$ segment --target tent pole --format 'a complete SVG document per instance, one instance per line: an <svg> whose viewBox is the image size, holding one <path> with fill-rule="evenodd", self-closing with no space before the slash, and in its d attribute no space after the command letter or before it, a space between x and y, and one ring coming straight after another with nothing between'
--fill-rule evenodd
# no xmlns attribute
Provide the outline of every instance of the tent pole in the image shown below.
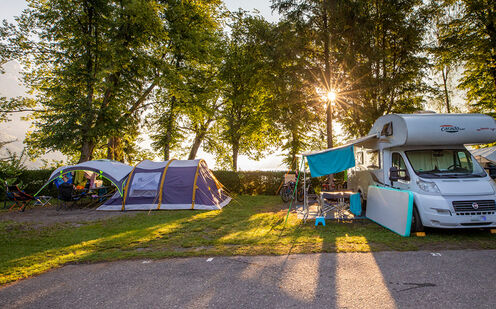
<svg viewBox="0 0 496 309"><path fill-rule="evenodd" d="M157 210L160 210L161 205L163 197L163 187L165 179L166 174L170 164L176 159L171 159L166 165L163 171L163 172L160 183L159 199L157 207Z"/></svg>
<svg viewBox="0 0 496 309"><path fill-rule="evenodd" d="M198 164L197 167L196 171L193 185L192 202L191 209L194 209L196 194L197 185L196 187L198 175L201 163L202 163L203 159L200 159Z"/></svg>
<svg viewBox="0 0 496 309"><path fill-rule="evenodd" d="M129 186L131 181L131 179L137 166L140 164L138 163L133 169L128 176L127 180L126 181L126 185L124 189L123 196L122 206L121 211L124 211L125 209L126 198L127 198Z"/></svg>

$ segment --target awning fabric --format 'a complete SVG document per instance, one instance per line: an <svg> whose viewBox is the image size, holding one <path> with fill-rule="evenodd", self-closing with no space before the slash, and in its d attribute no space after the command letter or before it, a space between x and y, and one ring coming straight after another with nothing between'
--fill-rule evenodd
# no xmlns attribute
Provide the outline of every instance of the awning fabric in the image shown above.
<svg viewBox="0 0 496 309"><path fill-rule="evenodd" d="M53 172L48 180L44 185L35 195L36 195L47 185L58 177L60 177L65 174L74 171L91 171L110 180L117 188L120 195L122 195L122 186L129 173L132 171L133 167L130 166L123 163L111 160L95 160L91 161L87 161L79 164L60 167Z"/></svg>
<svg viewBox="0 0 496 309"><path fill-rule="evenodd" d="M355 166L354 150L353 145L349 145L341 147L332 148L325 151L315 153L305 154L310 168L311 176L314 177L318 177L336 173L343 171Z"/></svg>

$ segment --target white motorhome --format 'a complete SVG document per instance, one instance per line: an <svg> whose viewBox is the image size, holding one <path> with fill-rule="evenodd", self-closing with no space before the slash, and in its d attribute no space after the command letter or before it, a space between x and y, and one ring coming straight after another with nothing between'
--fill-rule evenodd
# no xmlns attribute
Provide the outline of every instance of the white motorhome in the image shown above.
<svg viewBox="0 0 496 309"><path fill-rule="evenodd" d="M466 144L488 144L496 141L496 121L491 117L480 114L392 114L379 117L367 136L352 142L354 145L356 166L349 171L348 188L361 193L366 203L368 185L389 186L400 189L412 191L414 195L414 205L412 223L412 228L420 232L424 226L439 228L483 228L496 227L496 185L465 147Z"/></svg>

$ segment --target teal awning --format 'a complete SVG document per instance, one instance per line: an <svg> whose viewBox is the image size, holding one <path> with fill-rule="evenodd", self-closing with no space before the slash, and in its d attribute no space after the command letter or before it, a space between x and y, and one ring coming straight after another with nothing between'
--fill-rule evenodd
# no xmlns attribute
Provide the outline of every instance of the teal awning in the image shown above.
<svg viewBox="0 0 496 309"><path fill-rule="evenodd" d="M355 161L353 144L347 146L333 148L323 151L315 153L305 154L310 168L310 172L312 177L318 177L337 173L348 169L355 166Z"/></svg>

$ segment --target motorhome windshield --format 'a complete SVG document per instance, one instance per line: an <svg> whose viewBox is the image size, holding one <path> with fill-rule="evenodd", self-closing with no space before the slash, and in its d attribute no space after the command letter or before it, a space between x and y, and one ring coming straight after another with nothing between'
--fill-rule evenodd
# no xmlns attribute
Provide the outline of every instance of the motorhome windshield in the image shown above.
<svg viewBox="0 0 496 309"><path fill-rule="evenodd" d="M441 150L419 150L407 151L405 152L412 167L417 175L427 178L451 178L474 177L483 177L486 175L483 169L475 162L473 162L470 154L467 150L459 149L443 149Z"/></svg>

